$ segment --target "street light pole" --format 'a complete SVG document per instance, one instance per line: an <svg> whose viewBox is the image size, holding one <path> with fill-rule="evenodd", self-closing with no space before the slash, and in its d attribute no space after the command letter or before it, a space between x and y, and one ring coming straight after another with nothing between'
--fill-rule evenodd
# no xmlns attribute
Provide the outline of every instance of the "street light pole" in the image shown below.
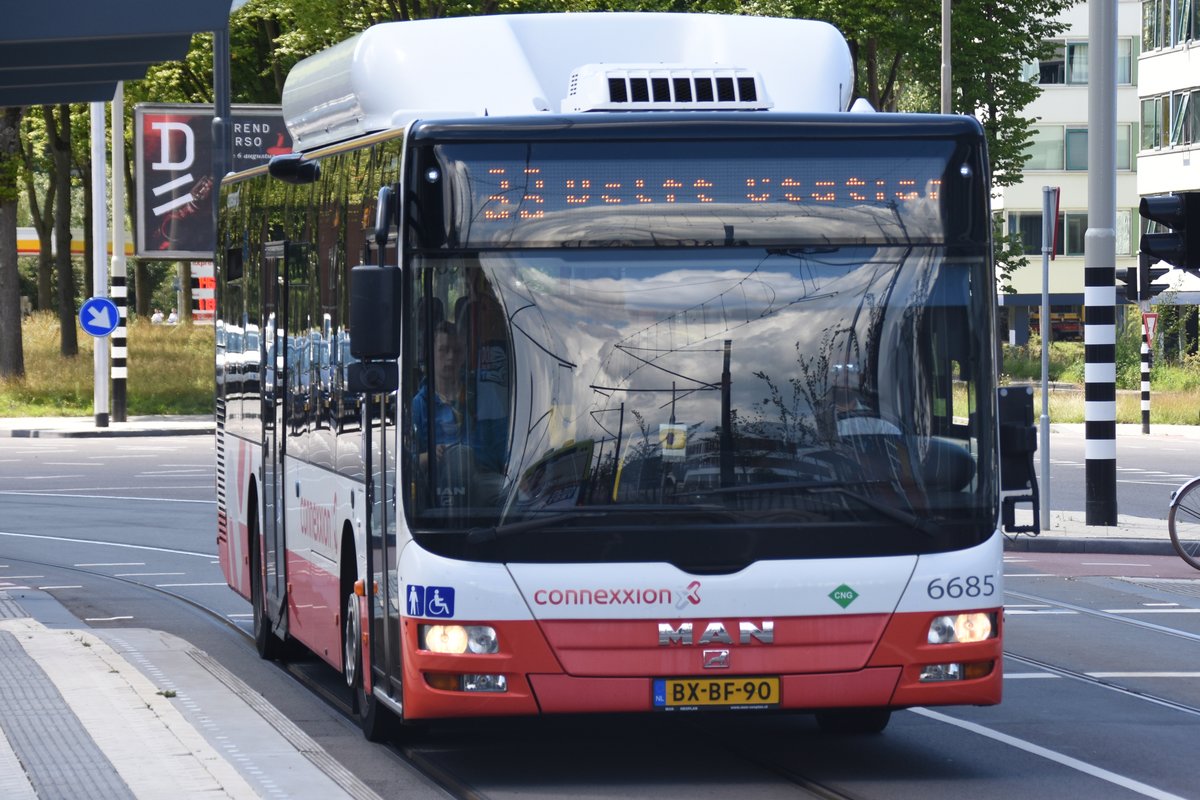
<svg viewBox="0 0 1200 800"><path fill-rule="evenodd" d="M941 31L942 35L941 46L941 113L946 114L952 113L951 68L951 0L942 0Z"/></svg>

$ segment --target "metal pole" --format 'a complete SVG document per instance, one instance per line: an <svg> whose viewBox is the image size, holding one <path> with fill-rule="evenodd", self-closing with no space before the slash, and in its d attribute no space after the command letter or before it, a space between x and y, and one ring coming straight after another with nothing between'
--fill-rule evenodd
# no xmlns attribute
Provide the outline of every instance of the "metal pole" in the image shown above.
<svg viewBox="0 0 1200 800"><path fill-rule="evenodd" d="M952 15L951 0L942 0L941 13L941 31L942 35L941 46L941 113L946 114L952 113L951 67L951 21Z"/></svg>
<svg viewBox="0 0 1200 800"><path fill-rule="evenodd" d="M1041 306L1039 318L1039 332L1041 340L1041 413L1039 421L1039 448L1041 461L1040 510L1042 525L1046 528L1051 527L1050 514L1050 446L1048 400L1049 392L1049 347L1051 336L1049 284L1049 265L1054 245L1059 187L1043 186L1042 247L1042 264L1043 272Z"/></svg>
<svg viewBox="0 0 1200 800"><path fill-rule="evenodd" d="M1089 6L1088 157L1088 228L1085 234L1085 427L1086 525L1117 525L1116 478L1115 326L1116 287L1115 282L1116 60L1117 0L1090 0Z"/></svg>
<svg viewBox="0 0 1200 800"><path fill-rule="evenodd" d="M1142 434L1150 434L1150 384L1151 364L1150 355L1151 351L1148 342L1149 335L1147 319L1144 313L1142 319L1141 366L1141 383L1140 387L1141 393L1141 412Z"/></svg>
<svg viewBox="0 0 1200 800"><path fill-rule="evenodd" d="M112 217L112 254L111 265L112 295L118 311L118 326L112 334L112 418L114 422L126 422L127 341L128 301L125 241L124 124L123 83L118 82L111 109Z"/></svg>
<svg viewBox="0 0 1200 800"><path fill-rule="evenodd" d="M231 166L231 127L230 42L228 25L222 30L214 31L214 53L213 57L214 79L214 114L212 124L213 138L212 161L214 188L214 193L218 192L220 182ZM213 210L214 232L219 205L214 201Z"/></svg>
<svg viewBox="0 0 1200 800"><path fill-rule="evenodd" d="M92 235L93 241L92 256L94 297L108 297L108 278L106 205L105 102L91 102L90 107L90 124L92 175L92 200L93 204ZM109 340L107 336L94 337L94 410L96 427L109 427Z"/></svg>

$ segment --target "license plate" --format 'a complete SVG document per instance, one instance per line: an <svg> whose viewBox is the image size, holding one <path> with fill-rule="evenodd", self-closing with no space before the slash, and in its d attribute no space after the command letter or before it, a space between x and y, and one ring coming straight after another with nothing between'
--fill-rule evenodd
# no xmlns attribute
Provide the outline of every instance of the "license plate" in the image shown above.
<svg viewBox="0 0 1200 800"><path fill-rule="evenodd" d="M655 679L653 683L653 706L659 710L757 709L777 706L780 702L780 679L776 677L743 677L721 678L687 678Z"/></svg>

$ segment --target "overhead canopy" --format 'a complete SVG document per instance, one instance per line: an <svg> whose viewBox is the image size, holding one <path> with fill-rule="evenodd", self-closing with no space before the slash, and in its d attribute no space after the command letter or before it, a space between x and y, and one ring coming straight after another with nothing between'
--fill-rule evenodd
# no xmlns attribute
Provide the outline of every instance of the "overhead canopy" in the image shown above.
<svg viewBox="0 0 1200 800"><path fill-rule="evenodd" d="M112 100L118 82L143 78L150 65L183 58L188 51L193 33L223 29L227 26L232 0L20 0L6 5L0 28L0 107Z"/></svg>

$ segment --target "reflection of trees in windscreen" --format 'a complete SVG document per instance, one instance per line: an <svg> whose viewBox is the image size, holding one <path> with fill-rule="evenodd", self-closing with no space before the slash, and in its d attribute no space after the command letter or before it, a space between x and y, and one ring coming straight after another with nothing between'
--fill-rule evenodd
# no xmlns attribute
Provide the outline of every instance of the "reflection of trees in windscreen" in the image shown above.
<svg viewBox="0 0 1200 800"><path fill-rule="evenodd" d="M739 438L747 434L756 438L781 440L788 451L830 440L835 436L832 416L825 418L821 412L832 392L835 376L842 372L834 368L861 363L861 349L855 331L846 329L825 329L819 344L814 349L808 340L796 340L793 345L798 371L780 382L760 369L751 373L765 384L766 394L759 405L752 406L738 430Z"/></svg>
<svg viewBox="0 0 1200 800"><path fill-rule="evenodd" d="M863 412L881 413L881 392L891 392L887 408L912 431L927 430L927 408L913 400L927 395L925 374L929 368L916 344L930 335L925 329L932 279L929 269L904 268L909 261L905 256L862 265L859 269L869 272L856 306L844 308L843 322L821 329L819 342L810 338L794 340L795 372L781 377L760 369L751 373L764 384L765 396L753 403L747 414L738 416L740 437L748 434L757 438L780 438L787 447L801 447L837 440L834 394L856 400ZM904 300L903 308L893 309L893 300Z"/></svg>

